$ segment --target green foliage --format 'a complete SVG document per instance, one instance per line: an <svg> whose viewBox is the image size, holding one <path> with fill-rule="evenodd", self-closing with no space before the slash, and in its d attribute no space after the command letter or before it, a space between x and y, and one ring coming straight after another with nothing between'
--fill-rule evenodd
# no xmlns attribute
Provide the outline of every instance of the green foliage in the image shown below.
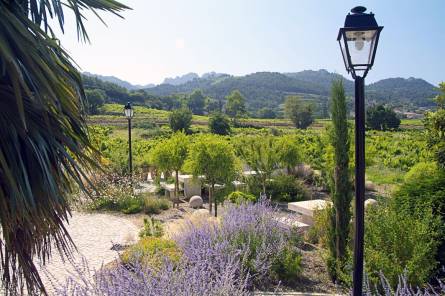
<svg viewBox="0 0 445 296"><path fill-rule="evenodd" d="M254 195L247 193L239 191L236 191L232 192L225 198L229 201L236 204L239 204L247 202L255 202L257 199Z"/></svg>
<svg viewBox="0 0 445 296"><path fill-rule="evenodd" d="M444 82L439 83L437 90L438 88L439 93L434 99L435 103L436 102L438 109L444 109L445 107L445 82Z"/></svg>
<svg viewBox="0 0 445 296"><path fill-rule="evenodd" d="M106 97L106 95L104 91L100 89L87 89L85 90L87 110L89 114L97 114L100 107L104 105Z"/></svg>
<svg viewBox="0 0 445 296"><path fill-rule="evenodd" d="M139 232L139 237L143 238L144 237L162 237L164 232L163 226L161 222L151 217L148 218L144 218L144 225L143 229Z"/></svg>
<svg viewBox="0 0 445 296"><path fill-rule="evenodd" d="M303 101L301 97L297 96L287 96L284 107L285 114L294 124L296 128L306 129L314 122L313 116L313 106L308 103Z"/></svg>
<svg viewBox="0 0 445 296"><path fill-rule="evenodd" d="M152 162L156 165L161 172L166 172L175 171L175 197L178 197L179 183L178 177L179 171L183 166L187 157L189 141L187 136L183 132L178 132L170 138L159 143L151 152Z"/></svg>
<svg viewBox="0 0 445 296"><path fill-rule="evenodd" d="M187 106L192 112L194 114L202 115L204 112L205 102L206 104L206 99L201 90L198 89L193 91L190 95L187 100Z"/></svg>
<svg viewBox="0 0 445 296"><path fill-rule="evenodd" d="M285 202L290 202L306 200L310 198L310 194L302 181L298 179L291 175L277 175L272 180L268 180L266 184L266 192L271 196L273 200Z"/></svg>
<svg viewBox="0 0 445 296"><path fill-rule="evenodd" d="M383 105L378 105L376 106L368 107L366 113L366 125L368 129L379 130L385 131L386 130L391 130L398 129L400 125L401 121L393 110Z"/></svg>
<svg viewBox="0 0 445 296"><path fill-rule="evenodd" d="M435 258L439 242L438 239L441 235L441 222L439 218L432 213L431 208L427 207L419 208L413 213L409 213L400 209L397 204L389 202L388 204L381 202L381 204L368 208L365 217L365 267L371 281L375 284L379 281L378 273L382 272L394 288L398 282L399 276L405 272L409 283L416 286L425 284L430 278L437 266L437 262Z"/></svg>
<svg viewBox="0 0 445 296"><path fill-rule="evenodd" d="M331 195L333 203L332 222L333 236L329 246L331 260L335 261L336 269L330 269L332 278L338 279L340 274L344 272L343 268L347 259L347 245L349 240L351 213L350 209L352 198L352 186L349 171L349 162L350 142L348 130L346 98L342 81L334 81L332 87L331 103L332 125L332 129L330 132L330 143L334 150L334 165L332 175Z"/></svg>
<svg viewBox="0 0 445 296"><path fill-rule="evenodd" d="M259 118L263 118L272 119L277 118L277 114L276 113L272 108L264 107L260 109L259 109L257 113L257 114Z"/></svg>
<svg viewBox="0 0 445 296"><path fill-rule="evenodd" d="M441 168L445 169L445 109L441 108L435 112L428 112L425 117L424 122L425 127L428 146L433 151L434 157L437 162ZM444 87L445 87L445 84L442 83ZM442 95L445 96L445 94Z"/></svg>
<svg viewBox="0 0 445 296"><path fill-rule="evenodd" d="M269 136L269 137L238 137L235 142L237 155L254 171L262 184L263 192L264 194L266 191L266 181L271 178L273 172L280 167L280 155L278 152L275 138Z"/></svg>
<svg viewBox="0 0 445 296"><path fill-rule="evenodd" d="M286 282L290 282L298 277L301 273L303 268L302 265L302 256L300 251L293 247L289 246L282 251L278 256L272 267L272 272L275 274L277 278Z"/></svg>
<svg viewBox="0 0 445 296"><path fill-rule="evenodd" d="M181 108L175 110L170 113L169 117L169 121L170 127L174 132L181 131L187 133L189 130L191 125L192 117L192 113L189 109L185 108Z"/></svg>
<svg viewBox="0 0 445 296"><path fill-rule="evenodd" d="M57 25L63 32L64 26L64 15L72 14L74 20L77 24L78 39L88 40L84 22L87 10L98 16L101 11L116 14L128 8L118 2L110 0L100 1L72 1L68 4L64 1L24 1L0 1L0 111L0 170L1 174L0 197L0 210L2 257L0 268L3 291L7 294L22 294L25 284L29 294L47 294L34 262L45 261L55 249L66 255L72 250L72 242L64 225L70 215L68 197L79 185L82 190L86 171L94 165L90 152L94 151L89 142L84 116L85 96L80 75L75 64L55 34Z"/></svg>
<svg viewBox="0 0 445 296"><path fill-rule="evenodd" d="M225 140L222 137L214 135L205 135L197 138L195 142L191 146L187 166L190 172L196 177L203 175L207 183L210 184L210 205L212 204L212 198L214 191L214 185L218 183L221 184L228 184L233 181L237 172L237 161L234 152L233 147ZM215 217L217 214L217 201L215 197ZM210 212L212 208L210 207Z"/></svg>
<svg viewBox="0 0 445 296"><path fill-rule="evenodd" d="M227 102L225 106L225 110L226 114L230 116L233 120L235 122L240 117L246 114L245 99L241 93L237 90L233 90L230 94L230 95L226 97Z"/></svg>
<svg viewBox="0 0 445 296"><path fill-rule="evenodd" d="M230 123L226 116L221 113L217 112L218 113L215 113L210 116L208 125L209 127L209 131L214 134L223 135L229 135L231 131L230 124Z"/></svg>
<svg viewBox="0 0 445 296"><path fill-rule="evenodd" d="M332 206L328 206L323 209L318 209L314 211L313 219L314 223L310 229L306 232L305 236L305 240L313 244L318 244L322 249L327 249L331 246L331 242L334 237L334 232L332 220L333 215L334 211ZM332 256L329 257L332 258Z"/></svg>
<svg viewBox="0 0 445 296"><path fill-rule="evenodd" d="M144 198L143 203L144 212L149 215L162 213L161 212L161 211L166 210L170 208L170 201L164 198L160 198L151 196L148 196Z"/></svg>
<svg viewBox="0 0 445 296"><path fill-rule="evenodd" d="M288 169L288 173L294 173L294 169L297 165L302 163L303 158L302 157L301 148L298 144L294 136L290 136L286 135L288 136L283 136L277 139L275 144L277 148L276 149L278 153L280 163L284 167Z"/></svg>
<svg viewBox="0 0 445 296"><path fill-rule="evenodd" d="M131 246L121 255L121 259L124 264L133 264L137 263L148 266L155 269L161 267L164 262L165 258L167 258L173 262L179 262L181 256L181 252L174 241L167 239L159 237L144 237L136 244Z"/></svg>

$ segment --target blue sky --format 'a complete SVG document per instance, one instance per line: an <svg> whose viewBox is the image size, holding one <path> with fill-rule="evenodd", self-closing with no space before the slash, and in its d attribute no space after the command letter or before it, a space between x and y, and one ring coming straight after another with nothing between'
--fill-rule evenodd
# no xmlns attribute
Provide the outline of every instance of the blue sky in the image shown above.
<svg viewBox="0 0 445 296"><path fill-rule="evenodd" d="M211 71L240 75L260 71L294 72L309 69L324 69L346 75L336 39L339 27L343 25L345 15L354 6L363 5L375 13L378 24L384 26L381 37L374 67L367 77L368 82L390 77L419 77L435 84L445 79L445 0L417 1L413 0L397 1L380 0L376 1L264 0L120 0L134 9L123 13L125 20L106 14L107 27L90 15L87 25L92 44L82 44L77 41L75 26L71 18L67 18L66 34L60 37L62 43L83 70L105 75L113 75L134 83L160 83L165 78L192 72L200 74Z"/></svg>

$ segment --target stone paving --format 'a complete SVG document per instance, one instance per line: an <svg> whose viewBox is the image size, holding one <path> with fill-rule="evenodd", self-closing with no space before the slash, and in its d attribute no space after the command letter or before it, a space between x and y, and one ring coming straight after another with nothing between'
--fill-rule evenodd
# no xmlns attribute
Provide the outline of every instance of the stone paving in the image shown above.
<svg viewBox="0 0 445 296"><path fill-rule="evenodd" d="M122 215L103 213L83 213L75 212L67 225L67 229L77 247L77 251L74 255L73 260L76 265L82 265L84 258L88 264L89 269L96 270L102 266L114 260L118 255L117 251L112 249L119 249L119 245L127 245L137 241L139 229L131 219ZM41 274L44 282L49 289L50 293L55 292L50 283L52 276L60 283L64 283L71 274L75 274L75 268L71 263L63 260L56 251L49 262L43 269Z"/></svg>

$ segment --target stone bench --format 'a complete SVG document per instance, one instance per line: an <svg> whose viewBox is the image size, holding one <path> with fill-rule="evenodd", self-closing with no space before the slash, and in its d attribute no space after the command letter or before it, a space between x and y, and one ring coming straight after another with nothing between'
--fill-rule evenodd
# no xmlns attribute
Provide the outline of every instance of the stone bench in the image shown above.
<svg viewBox="0 0 445 296"><path fill-rule="evenodd" d="M309 225L313 225L314 223L313 219L314 213L317 210L323 209L332 204L330 201L318 199L314 199L316 200L311 200L298 202L294 202L288 203L288 209L295 212L301 216L301 222L302 222Z"/></svg>

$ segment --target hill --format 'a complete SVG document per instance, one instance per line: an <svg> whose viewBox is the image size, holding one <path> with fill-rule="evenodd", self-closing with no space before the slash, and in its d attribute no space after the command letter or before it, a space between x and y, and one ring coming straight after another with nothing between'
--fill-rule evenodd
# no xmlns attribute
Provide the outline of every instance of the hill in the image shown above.
<svg viewBox="0 0 445 296"><path fill-rule="evenodd" d="M154 84L138 85L134 85L124 80L118 78L114 76L105 76L88 72L82 72L83 75L97 78L105 82L109 82L125 88L129 90L145 89L156 86Z"/></svg>
<svg viewBox="0 0 445 296"><path fill-rule="evenodd" d="M205 95L217 100L223 100L233 90L237 89L245 96L248 109L253 115L263 108L268 108L279 112L286 96L291 95L298 95L314 103L320 113L326 114L332 80L343 79L347 96L354 96L354 82L340 75L323 70L314 71L310 70L288 73L268 72L259 72L241 76L234 76L211 72L200 76L194 73L189 73L185 75L167 79L163 82L172 82L162 84L142 90L135 90L133 86L125 87L125 83L120 82L120 87L111 92L111 98L109 102L122 102L128 100L140 103L144 103L154 108L172 108L181 103L179 99L200 88ZM366 86L367 104L383 103L396 107L402 107L414 110L420 107L430 107L435 105L431 100L437 93L433 85L421 79L415 78L387 78ZM101 83L95 80L92 84L92 79L88 79L91 88ZM95 79L100 80L106 76L94 75ZM115 96L116 90L121 94L120 99ZM127 94L122 95L127 88Z"/></svg>

